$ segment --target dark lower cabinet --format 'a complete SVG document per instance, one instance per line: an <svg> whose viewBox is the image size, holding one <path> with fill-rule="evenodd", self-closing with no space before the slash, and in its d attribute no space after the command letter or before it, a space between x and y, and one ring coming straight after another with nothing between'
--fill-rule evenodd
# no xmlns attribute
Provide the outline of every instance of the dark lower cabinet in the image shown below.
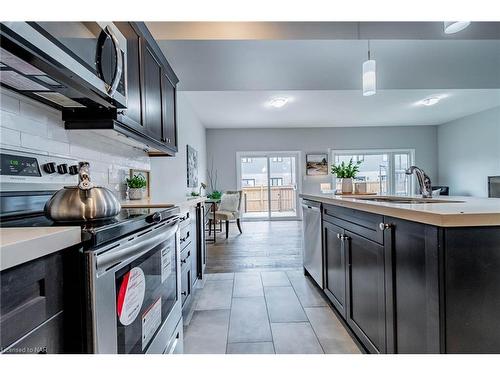
<svg viewBox="0 0 500 375"><path fill-rule="evenodd" d="M1 299L0 310L0 350L9 353L63 353L64 333L63 327L64 295L64 285L63 281L64 265L63 252L57 252L0 272Z"/></svg>
<svg viewBox="0 0 500 375"><path fill-rule="evenodd" d="M390 301L393 314L388 321L393 323L393 328L388 339L392 339L392 347L387 351L399 353L440 353L439 311L439 275L438 238L439 232L437 227L404 220L390 218L391 230L387 233L389 237L386 243L386 250L392 254L392 263L386 271L393 281L392 290L388 284L388 293L392 293L392 301Z"/></svg>
<svg viewBox="0 0 500 375"><path fill-rule="evenodd" d="M446 329L444 337L446 353L500 353L500 227L478 227L476 228L448 228L444 234L444 259L445 269L443 281L446 295L443 314Z"/></svg>
<svg viewBox="0 0 500 375"><path fill-rule="evenodd" d="M65 353L64 339L62 334L64 327L64 313L61 311L52 317L34 330L12 345L3 353L8 354L56 354Z"/></svg>
<svg viewBox="0 0 500 375"><path fill-rule="evenodd" d="M348 273L347 282L347 301L346 318L347 322L367 349L373 353L385 353L386 349L385 320L384 246L347 231L344 238L347 249L346 253Z"/></svg>
<svg viewBox="0 0 500 375"><path fill-rule="evenodd" d="M326 269L325 276L325 293L343 317L346 318L346 278L345 255L345 249L343 240L344 236L344 229L325 221L323 223L323 238L325 262Z"/></svg>
<svg viewBox="0 0 500 375"><path fill-rule="evenodd" d="M323 204L323 241L326 271L325 293L364 347L371 353L408 353L415 354L438 353L500 353L500 226L445 228Z"/></svg>

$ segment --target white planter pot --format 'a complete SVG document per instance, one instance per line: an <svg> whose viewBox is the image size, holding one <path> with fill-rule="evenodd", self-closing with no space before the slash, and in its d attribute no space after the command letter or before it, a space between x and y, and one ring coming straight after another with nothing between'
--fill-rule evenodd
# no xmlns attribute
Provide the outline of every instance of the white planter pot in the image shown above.
<svg viewBox="0 0 500 375"><path fill-rule="evenodd" d="M348 194L353 192L353 179L351 178L343 178L342 181L342 193L344 194Z"/></svg>
<svg viewBox="0 0 500 375"><path fill-rule="evenodd" d="M138 200L143 199L143 197L144 189L140 188L129 188L129 199L132 200Z"/></svg>

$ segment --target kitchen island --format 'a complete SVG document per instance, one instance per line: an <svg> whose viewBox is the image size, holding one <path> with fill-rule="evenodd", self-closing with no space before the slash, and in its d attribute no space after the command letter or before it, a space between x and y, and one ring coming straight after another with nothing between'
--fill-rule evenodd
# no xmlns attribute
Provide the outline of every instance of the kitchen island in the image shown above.
<svg viewBox="0 0 500 375"><path fill-rule="evenodd" d="M323 290L352 331L369 353L500 353L500 199L460 197L439 197L431 202L419 199L413 200L400 197L365 197L303 194L303 204L321 206L322 260Z"/></svg>

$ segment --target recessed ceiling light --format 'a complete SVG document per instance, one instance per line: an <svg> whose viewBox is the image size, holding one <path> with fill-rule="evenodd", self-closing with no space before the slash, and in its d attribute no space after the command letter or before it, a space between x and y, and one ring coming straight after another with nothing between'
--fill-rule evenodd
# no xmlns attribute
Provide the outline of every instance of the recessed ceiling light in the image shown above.
<svg viewBox="0 0 500 375"><path fill-rule="evenodd" d="M269 103L269 105L275 108L280 108L284 106L289 102L289 98L285 97L275 97L277 98L272 98Z"/></svg>
<svg viewBox="0 0 500 375"><path fill-rule="evenodd" d="M433 96L426 98L420 101L419 104L426 106L431 106L437 104L441 99L441 97L436 96Z"/></svg>
<svg viewBox="0 0 500 375"><path fill-rule="evenodd" d="M469 21L453 21L449 22L444 22L444 30L445 34L453 34L459 32L463 30L469 26L471 22Z"/></svg>

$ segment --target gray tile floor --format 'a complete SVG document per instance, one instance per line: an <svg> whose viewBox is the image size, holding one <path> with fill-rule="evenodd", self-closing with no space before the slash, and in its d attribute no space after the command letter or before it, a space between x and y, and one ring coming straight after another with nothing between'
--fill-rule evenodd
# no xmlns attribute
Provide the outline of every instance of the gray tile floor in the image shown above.
<svg viewBox="0 0 500 375"><path fill-rule="evenodd" d="M305 354L338 353L351 354L361 352L335 315L328 304L309 279L304 276L301 270L295 271L275 271L224 273L208 274L203 288L195 292L194 311L184 333L184 353L189 354L199 353L210 354Z"/></svg>

